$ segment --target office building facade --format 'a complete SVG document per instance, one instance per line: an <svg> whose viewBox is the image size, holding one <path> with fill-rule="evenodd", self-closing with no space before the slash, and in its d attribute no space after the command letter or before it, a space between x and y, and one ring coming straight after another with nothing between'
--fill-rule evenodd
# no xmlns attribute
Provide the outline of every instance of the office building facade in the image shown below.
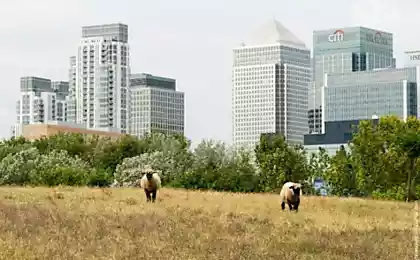
<svg viewBox="0 0 420 260"><path fill-rule="evenodd" d="M128 36L128 25L118 24L112 24L88 26L82 28L82 35L75 60L71 57L70 70L70 75L71 94L70 98L71 108L71 118L78 124L84 124L89 128L101 130L127 132L129 123L129 82L130 68Z"/></svg>
<svg viewBox="0 0 420 260"><path fill-rule="evenodd" d="M419 67L412 67L410 68L394 68L378 70L358 72L326 75L324 89L323 116L324 122L351 120L358 120L369 119L374 115L380 116L395 115L405 120L409 116L417 116L418 111L417 104L417 76L419 72Z"/></svg>
<svg viewBox="0 0 420 260"><path fill-rule="evenodd" d="M129 133L136 136L141 137L145 134L155 131L166 133L175 133L184 134L184 93L176 90L176 80L174 79L156 76L149 74L142 73L140 74L132 74L130 77L130 93L131 97L130 108L130 124Z"/></svg>
<svg viewBox="0 0 420 260"><path fill-rule="evenodd" d="M395 60L393 57L393 34L365 27L349 27L347 28L337 28L326 30L314 31L313 35L314 49L314 81L313 88L310 92L309 103L309 108L316 117L322 117L322 113L325 109L322 106L322 89L324 85L324 78L325 73L331 74L338 73L349 73L361 71L368 71L379 68L395 68ZM310 132L321 132L320 125L315 123L310 126ZM312 120L308 118L309 123Z"/></svg>
<svg viewBox="0 0 420 260"><path fill-rule="evenodd" d="M307 117L308 103L308 87L311 77L311 68L310 52L303 42L299 40L296 36L277 21L273 19L264 24L253 33L248 41L240 46L233 49L234 58L233 63L232 113L233 133L233 142L235 146L246 146L252 148L259 140L261 133L272 133L283 134L288 142L303 143L303 135L308 132Z"/></svg>

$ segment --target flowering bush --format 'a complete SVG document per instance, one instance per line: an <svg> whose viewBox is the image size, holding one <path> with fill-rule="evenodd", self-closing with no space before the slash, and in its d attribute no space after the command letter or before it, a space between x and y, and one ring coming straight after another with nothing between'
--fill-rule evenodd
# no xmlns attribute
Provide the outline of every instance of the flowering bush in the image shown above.
<svg viewBox="0 0 420 260"><path fill-rule="evenodd" d="M19 185L30 184L30 173L36 166L35 160L39 157L39 153L37 148L28 148L30 149L23 150L15 154L11 154L7 155L4 159L0 161L0 185L10 185L12 184Z"/></svg>
<svg viewBox="0 0 420 260"><path fill-rule="evenodd" d="M53 186L61 184L64 185L85 185L87 180L90 169L87 163L78 157L71 157L66 150L62 150L58 151L54 150L48 154L44 154L37 157L34 162L35 166L31 172L30 170L30 178L32 184L41 185Z"/></svg>
<svg viewBox="0 0 420 260"><path fill-rule="evenodd" d="M142 178L144 170L146 166L151 168L156 171L161 172L162 168L166 168L165 162L163 159L163 152L154 152L152 153L145 153L138 156L129 158L125 158L121 164L117 166L115 174L114 173L115 180L113 184L114 187L132 187L136 186L140 179Z"/></svg>

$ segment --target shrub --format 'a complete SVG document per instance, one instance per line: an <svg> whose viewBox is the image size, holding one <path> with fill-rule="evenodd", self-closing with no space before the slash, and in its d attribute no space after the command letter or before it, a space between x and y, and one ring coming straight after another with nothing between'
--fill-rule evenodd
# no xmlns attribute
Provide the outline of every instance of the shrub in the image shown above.
<svg viewBox="0 0 420 260"><path fill-rule="evenodd" d="M90 171L87 163L78 157L72 157L64 150L59 151L53 150L52 152L38 156L35 161L35 167L30 173L30 179L32 184L39 185L55 186L58 185L87 185L88 175Z"/></svg>
<svg viewBox="0 0 420 260"><path fill-rule="evenodd" d="M110 170L106 170L99 168L95 168L90 171L90 172L88 176L87 183L88 186L105 187L111 185L113 179L113 175L111 171Z"/></svg>
<svg viewBox="0 0 420 260"><path fill-rule="evenodd" d="M36 167L36 160L39 156L38 150L35 148L30 148L25 150L20 151L15 154L10 154L5 157L0 163L0 185L9 185L13 184L18 185L24 185L30 183L30 174L32 170Z"/></svg>
<svg viewBox="0 0 420 260"><path fill-rule="evenodd" d="M114 174L115 180L113 186L131 187L135 186L137 182L141 179L142 175L142 170L147 164L153 169L161 171L162 169L166 169L169 167L165 161L162 152L153 152L151 153L145 153L138 156L133 157L129 158L125 158L122 163L117 166Z"/></svg>

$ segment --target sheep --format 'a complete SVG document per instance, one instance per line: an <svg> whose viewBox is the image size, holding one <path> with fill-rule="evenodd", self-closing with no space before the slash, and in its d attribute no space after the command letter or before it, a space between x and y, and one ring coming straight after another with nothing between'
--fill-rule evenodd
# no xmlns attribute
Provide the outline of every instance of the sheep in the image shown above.
<svg viewBox="0 0 420 260"><path fill-rule="evenodd" d="M141 177L140 184L141 188L143 188L145 192L147 200L147 202L151 202L150 201L154 203L156 199L156 195L157 191L161 186L161 180L158 174L148 167L144 172L146 172L145 173L142 178Z"/></svg>
<svg viewBox="0 0 420 260"><path fill-rule="evenodd" d="M286 201L289 207L290 211L295 210L297 213L300 202L300 196L302 195L301 184L299 183L290 182L286 182L283 186L281 192L280 191L281 201L281 206L283 211L285 209L285 205Z"/></svg>

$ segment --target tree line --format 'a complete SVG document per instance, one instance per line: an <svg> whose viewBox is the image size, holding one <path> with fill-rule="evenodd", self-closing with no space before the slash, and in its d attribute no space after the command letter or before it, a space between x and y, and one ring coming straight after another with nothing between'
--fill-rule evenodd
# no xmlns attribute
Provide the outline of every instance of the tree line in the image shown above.
<svg viewBox="0 0 420 260"><path fill-rule="evenodd" d="M350 196L400 200L414 200L420 193L420 177L418 173L420 163L417 159L420 155L420 121L413 117L403 121L394 116L380 118L378 124L370 120L362 121L357 128L347 150L343 146L333 157L321 148L317 154L308 154L302 145L288 144L282 135L262 135L254 150L234 149L221 142L210 140L204 140L191 150L191 142L182 135L167 135L160 133L151 133L140 139L126 134L116 139L71 133L63 133L30 141L22 137L3 140L0 144L0 185L34 185L53 186L60 185L89 186L132 186L141 174L141 168L147 165L161 172L163 186L190 189L207 189L219 191L244 192L278 192L285 181L294 181L304 183L304 193L316 195L320 192L313 187L314 179L322 179L329 194L335 196Z"/></svg>

